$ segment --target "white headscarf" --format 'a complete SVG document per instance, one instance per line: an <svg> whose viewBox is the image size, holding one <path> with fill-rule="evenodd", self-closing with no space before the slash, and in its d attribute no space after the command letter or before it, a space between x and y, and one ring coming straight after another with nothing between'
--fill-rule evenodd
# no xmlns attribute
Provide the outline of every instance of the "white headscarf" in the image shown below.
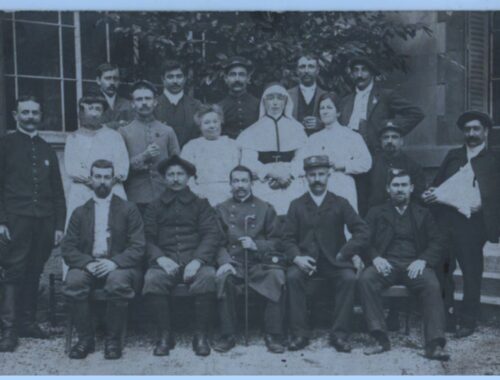
<svg viewBox="0 0 500 380"><path fill-rule="evenodd" d="M291 118L293 117L293 108L294 106L293 101L288 92L282 85L278 84L274 84L266 88L261 98L259 112L259 119L266 115L266 111L264 101L265 97L270 94L279 94L283 95L287 97L286 103L284 111L284 116Z"/></svg>

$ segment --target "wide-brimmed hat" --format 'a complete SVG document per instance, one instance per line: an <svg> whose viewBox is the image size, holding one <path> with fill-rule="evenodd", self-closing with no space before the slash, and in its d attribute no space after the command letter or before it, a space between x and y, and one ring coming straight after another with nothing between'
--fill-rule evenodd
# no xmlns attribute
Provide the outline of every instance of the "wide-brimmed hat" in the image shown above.
<svg viewBox="0 0 500 380"><path fill-rule="evenodd" d="M348 62L348 66L351 70L354 65L358 64L362 64L366 66L373 74L374 75L379 75L380 73L379 69L377 67L373 61L369 57L365 56L356 56L351 58Z"/></svg>
<svg viewBox="0 0 500 380"><path fill-rule="evenodd" d="M163 177L168 168L172 166L177 165L181 166L186 172L190 176L196 176L196 168L193 164L188 161L183 159L177 155L173 155L173 156L160 162L158 166L158 170Z"/></svg>
<svg viewBox="0 0 500 380"><path fill-rule="evenodd" d="M475 110L467 110L459 116L456 124L461 130L465 124L470 121L474 120L478 120L485 127L489 129L493 126L493 122L489 115L483 112Z"/></svg>

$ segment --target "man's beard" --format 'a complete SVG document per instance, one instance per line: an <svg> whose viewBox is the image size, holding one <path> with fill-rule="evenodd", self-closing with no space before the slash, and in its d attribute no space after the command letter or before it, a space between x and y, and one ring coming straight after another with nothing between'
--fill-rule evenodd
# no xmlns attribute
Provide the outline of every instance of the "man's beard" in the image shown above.
<svg viewBox="0 0 500 380"><path fill-rule="evenodd" d="M110 193L111 191L111 187L107 187L109 186L102 184L98 186L94 190L97 197L103 199L107 197Z"/></svg>

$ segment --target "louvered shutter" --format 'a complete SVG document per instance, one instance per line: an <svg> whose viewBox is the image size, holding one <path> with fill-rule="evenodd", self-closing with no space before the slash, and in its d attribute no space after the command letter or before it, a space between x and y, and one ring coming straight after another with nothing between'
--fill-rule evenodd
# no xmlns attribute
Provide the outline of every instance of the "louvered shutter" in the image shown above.
<svg viewBox="0 0 500 380"><path fill-rule="evenodd" d="M469 12L467 19L467 107L470 109L480 110L484 112L489 112L488 102L489 82L489 12Z"/></svg>

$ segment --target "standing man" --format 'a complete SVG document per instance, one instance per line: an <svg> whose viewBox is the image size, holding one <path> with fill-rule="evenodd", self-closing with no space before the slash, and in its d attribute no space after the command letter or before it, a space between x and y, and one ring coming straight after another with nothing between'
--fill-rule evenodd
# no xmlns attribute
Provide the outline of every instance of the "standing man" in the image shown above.
<svg viewBox="0 0 500 380"><path fill-rule="evenodd" d="M64 294L70 301L71 312L78 334L78 341L71 349L69 357L73 359L82 359L95 349L94 333L88 297L92 289L102 285L107 296L106 321L106 336L104 354L106 359L119 359L122 354L122 345L121 338L126 321L128 301L134 297L140 286L142 274L141 264L145 249L145 241L142 217L134 204L126 201L112 193L114 174L114 164L106 160L96 160L90 168L93 197L82 206L78 207L72 215L61 248L62 255L69 269L64 285Z"/></svg>
<svg viewBox="0 0 500 380"><path fill-rule="evenodd" d="M340 352L351 352L351 347L348 340L352 318L356 285L356 270L352 261L354 255L361 255L368 243L369 233L367 225L356 213L347 200L327 191L327 187L331 165L327 156L321 155L304 158L304 168L309 188L308 192L293 201L290 205L284 227L282 239L283 249L293 263L287 270L287 283L289 299L289 325L292 336L288 349L293 351L302 349L308 345L310 333L307 320L307 306L306 287L311 278L320 276L333 282L331 289L335 292L334 320L330 336L330 344ZM346 242L344 230L346 226L352 235L350 240Z"/></svg>
<svg viewBox="0 0 500 380"><path fill-rule="evenodd" d="M97 67L96 80L102 94L106 100L108 106L103 115L102 119L102 123L115 130L127 124L133 119L134 115L133 109L130 101L118 95L117 91L120 84L119 70L118 66L110 63L104 63Z"/></svg>
<svg viewBox="0 0 500 380"><path fill-rule="evenodd" d="M319 117L319 99L325 90L318 86L317 80L320 70L318 57L310 54L305 54L300 57L297 62L297 73L300 83L296 86L288 90L294 105L293 112L293 117L304 125L305 131L308 136L320 130L324 127Z"/></svg>
<svg viewBox="0 0 500 380"><path fill-rule="evenodd" d="M375 152L379 147L379 136L380 130L391 122L401 128L401 132L405 137L424 117L422 110L398 95L394 91L380 88L374 81L374 77L380 74L371 59L361 56L350 59L348 65L351 77L355 85L355 91L342 99L340 109L340 123L347 126L353 130L359 131L365 140L371 152Z"/></svg>
<svg viewBox="0 0 500 380"><path fill-rule="evenodd" d="M460 338L471 335L474 331L477 323L480 307L481 283L483 271L483 248L486 241L498 243L500 220L500 160L487 146L487 138L493 123L487 114L477 111L466 111L458 118L457 123L464 135L465 145L449 151L436 176L432 187L423 193L422 197L425 203L439 205L436 210L441 226L451 245L450 269L447 274L450 288L446 295L452 306L454 293L452 277L456 259L460 266L463 278L463 300L458 317L459 328L455 335Z"/></svg>
<svg viewBox="0 0 500 380"><path fill-rule="evenodd" d="M245 249L248 255L248 283L250 288L266 300L264 315L265 342L269 351L275 353L283 353L285 349L283 342L283 325L285 305L285 297L284 293L285 277L283 258L278 255L276 248L279 238L279 226L274 208L269 204L252 195L252 173L249 168L242 166L236 166L230 173L230 183L233 196L216 207L217 212L223 229L226 234L226 245L218 259L219 267L216 280L218 285L219 305L219 312L221 324L221 339L213 345L214 350L225 353L235 346L236 322L236 302L237 288L241 288L244 283L245 273Z"/></svg>
<svg viewBox="0 0 500 380"><path fill-rule="evenodd" d="M390 201L370 209L366 219L370 229L370 254L368 260L372 263L362 272L359 282L361 301L369 331L378 344L365 351L366 355L378 354L390 350L390 344L385 323L381 292L388 287L399 284L404 285L417 294L422 307L424 325L425 357L436 360L449 360L449 355L444 351L445 339L445 317L440 285L434 270L440 264L444 246L441 234L429 210L410 200L414 188L409 173L399 169L392 169L389 175L387 185Z"/></svg>
<svg viewBox="0 0 500 380"><path fill-rule="evenodd" d="M165 159L179 153L180 149L176 135L173 129L156 120L154 116L154 110L156 106L155 89L152 83L143 80L135 83L132 89L132 105L136 114L135 119L129 124L119 130L125 141L130 159L130 167L129 178L125 185L126 192L129 200L137 204L142 215L148 203L157 198L166 189L165 181L158 172L158 163Z"/></svg>
<svg viewBox="0 0 500 380"><path fill-rule="evenodd" d="M243 130L257 121L259 116L259 100L247 92L247 87L250 81L252 73L252 62L242 57L235 56L229 59L226 63L224 67L225 74L224 79L230 93L219 104L222 108L224 113L223 134L235 140Z"/></svg>
<svg viewBox="0 0 500 380"><path fill-rule="evenodd" d="M18 344L18 336L45 339L49 336L36 323L37 300L40 276L54 246L58 245L63 235L66 211L64 194L57 156L51 146L40 137L37 131L42 119L41 103L33 96L21 96L16 101L16 109L12 112L17 124L17 131L0 138L0 238L7 246L0 257L0 265L5 271L3 294L0 303L0 319L3 329L0 341L0 352L13 352Z"/></svg>
<svg viewBox="0 0 500 380"><path fill-rule="evenodd" d="M369 172L369 192L367 208L360 210L360 215L365 215L369 208L383 204L390 199L387 190L387 181L390 169L402 169L410 175L414 189L411 195L413 200L417 201L421 201L421 196L426 187L425 175L422 167L403 152L404 139L401 127L391 122L380 130L380 142L381 150L374 155L372 168Z"/></svg>
<svg viewBox="0 0 500 380"><path fill-rule="evenodd" d="M195 300L194 315L196 326L195 335L193 339L193 350L197 356L207 356L211 353L208 341L208 334L213 324L216 303L215 290L215 260L222 238L215 213L206 199L201 199L191 192L187 184L190 178L196 174L196 167L175 155L159 164L159 173L165 177L167 187L160 197L149 205L144 216L149 268L146 273L143 293L149 306L159 333L154 355L159 356L169 355L169 343L171 337L169 295L174 287L180 283L185 283Z"/></svg>
<svg viewBox="0 0 500 380"><path fill-rule="evenodd" d="M179 61L169 60L163 64L162 71L163 93L157 98L157 105L155 109L155 117L161 122L173 128L176 134L179 144L181 148L190 140L199 136L199 129L194 120L194 115L202 103L185 93L186 77L186 70Z"/></svg>

